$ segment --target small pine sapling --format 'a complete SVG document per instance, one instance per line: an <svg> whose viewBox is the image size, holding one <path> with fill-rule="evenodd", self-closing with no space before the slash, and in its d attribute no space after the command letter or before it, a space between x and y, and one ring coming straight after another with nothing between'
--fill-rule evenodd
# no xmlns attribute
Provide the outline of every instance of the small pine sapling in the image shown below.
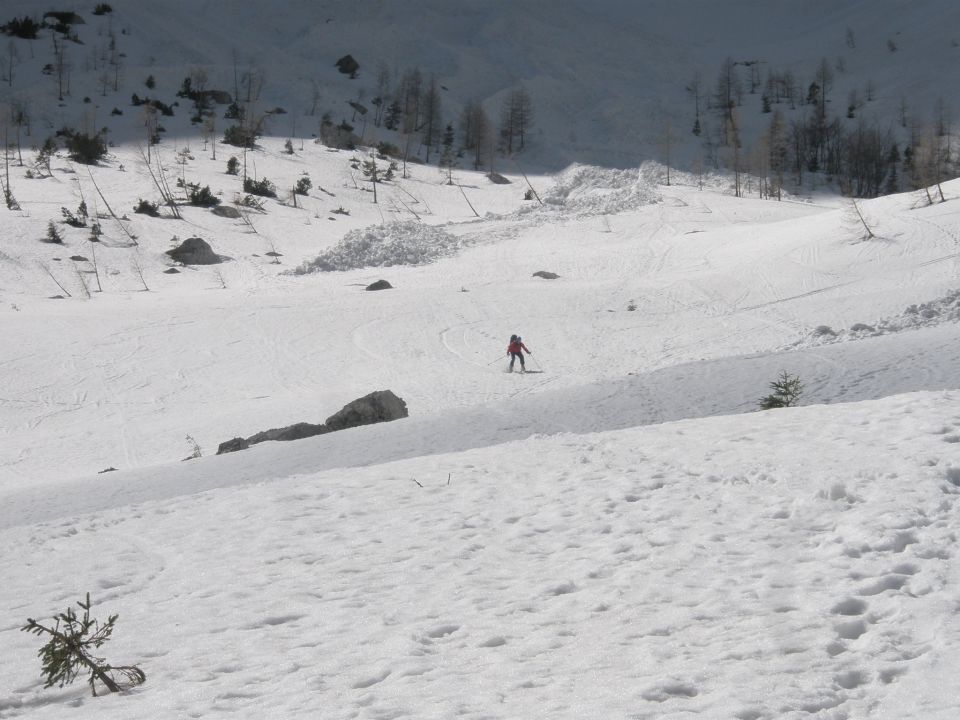
<svg viewBox="0 0 960 720"><path fill-rule="evenodd" d="M238 175L239 171L239 161L237 157L231 156L227 162L227 166L226 173L232 175Z"/></svg>
<svg viewBox="0 0 960 720"><path fill-rule="evenodd" d="M133 209L134 213L145 214L151 217L159 217L160 213L159 207L159 203L153 202L140 198Z"/></svg>
<svg viewBox="0 0 960 720"><path fill-rule="evenodd" d="M220 199L215 196L208 185L201 188L198 183L186 183L187 197L188 203L193 206L204 207L214 207L220 204Z"/></svg>
<svg viewBox="0 0 960 720"><path fill-rule="evenodd" d="M65 207L61 207L61 212L64 218L63 222L68 225L78 228L86 227L86 211L85 204L81 202L81 211L76 215L75 215Z"/></svg>
<svg viewBox="0 0 960 720"><path fill-rule="evenodd" d="M312 183L308 175L305 174L300 177L296 183L294 191L296 194L303 195L307 195L312 187Z"/></svg>
<svg viewBox="0 0 960 720"><path fill-rule="evenodd" d="M798 376L790 376L786 371L782 371L777 380L770 383L770 387L774 392L760 400L760 408L764 410L796 406L805 389Z"/></svg>
<svg viewBox="0 0 960 720"><path fill-rule="evenodd" d="M244 180L243 186L243 190L248 193L265 197L277 197L275 185L266 178L255 180L249 177Z"/></svg>
<svg viewBox="0 0 960 720"><path fill-rule="evenodd" d="M144 683L146 679L145 673L137 666L111 666L91 652L110 640L118 614L111 615L102 626L98 620L90 617L91 600L88 592L85 600L77 603L83 611L82 617L71 607L54 618L54 625L50 627L41 624L30 617L21 630L40 636L49 635L50 639L38 652L42 665L42 672L45 677L45 687L57 686L61 688L73 682L80 673L89 673L88 682L95 697L97 693L97 681L111 692L117 692Z"/></svg>
<svg viewBox="0 0 960 720"><path fill-rule="evenodd" d="M44 242L55 244L63 244L63 238L54 224L53 221L49 221L48 224L47 233Z"/></svg>

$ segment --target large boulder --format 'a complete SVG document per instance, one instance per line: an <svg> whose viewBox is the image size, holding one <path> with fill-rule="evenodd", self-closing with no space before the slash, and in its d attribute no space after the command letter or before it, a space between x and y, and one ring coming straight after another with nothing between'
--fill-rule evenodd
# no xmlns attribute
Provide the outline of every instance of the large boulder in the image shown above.
<svg viewBox="0 0 960 720"><path fill-rule="evenodd" d="M351 55L347 54L336 61L335 65L341 73L351 76L351 78L355 78L360 66L359 64Z"/></svg>
<svg viewBox="0 0 960 720"><path fill-rule="evenodd" d="M202 265L217 264L222 262L222 258L214 252L209 244L199 237L191 237L183 241L178 247L166 252L173 259L185 265Z"/></svg>
<svg viewBox="0 0 960 720"><path fill-rule="evenodd" d="M386 390L373 392L348 404L326 420L325 424L330 432L358 426L395 420L408 416L408 410L405 402L391 391Z"/></svg>
<svg viewBox="0 0 960 720"><path fill-rule="evenodd" d="M365 291L376 291L388 289L392 289L393 287L389 282L383 279L378 280L365 287Z"/></svg>
<svg viewBox="0 0 960 720"><path fill-rule="evenodd" d="M303 422L280 428L269 429L246 438L237 437L220 444L217 451L218 455L245 449L257 443L268 441L285 441L301 439L358 426L390 421L409 416L405 402L390 390L373 392L346 405L339 411L328 418L324 424L314 424Z"/></svg>
<svg viewBox="0 0 960 720"><path fill-rule="evenodd" d="M222 217L233 219L238 219L241 217L241 213L237 208L227 205L217 205L212 210L212 214Z"/></svg>

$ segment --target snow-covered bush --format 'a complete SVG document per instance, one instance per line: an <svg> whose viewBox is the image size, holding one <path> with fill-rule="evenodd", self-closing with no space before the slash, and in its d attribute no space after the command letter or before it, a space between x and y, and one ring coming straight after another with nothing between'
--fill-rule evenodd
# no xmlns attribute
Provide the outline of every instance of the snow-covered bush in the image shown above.
<svg viewBox="0 0 960 720"><path fill-rule="evenodd" d="M412 221L405 221L373 226L348 232L338 244L312 261L306 262L294 271L295 275L327 271L341 271L366 267L377 267L401 265L420 265L429 263L439 258L452 255L461 247L462 241L444 230Z"/></svg>

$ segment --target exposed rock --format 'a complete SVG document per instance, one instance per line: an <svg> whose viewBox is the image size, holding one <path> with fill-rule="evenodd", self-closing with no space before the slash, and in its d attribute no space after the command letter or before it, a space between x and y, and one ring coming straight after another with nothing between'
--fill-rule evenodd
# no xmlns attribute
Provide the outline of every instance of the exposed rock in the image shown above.
<svg viewBox="0 0 960 720"><path fill-rule="evenodd" d="M559 278L560 276L555 273L541 270L541 271L534 272L532 276L550 280Z"/></svg>
<svg viewBox="0 0 960 720"><path fill-rule="evenodd" d="M281 428L272 429L260 432L248 438L235 438L220 444L217 451L218 455L245 449L255 444L266 441L282 441L295 440L333 432L353 427L395 420L409 416L405 402L390 390L373 392L348 404L320 425L303 422Z"/></svg>
<svg viewBox="0 0 960 720"><path fill-rule="evenodd" d="M392 289L393 287L388 281L381 279L367 286L366 286L365 290L370 291L375 291L387 289Z"/></svg>
<svg viewBox="0 0 960 720"><path fill-rule="evenodd" d="M221 444L218 446L217 455L247 449L251 444L245 439L240 437L236 437Z"/></svg>
<svg viewBox="0 0 960 720"><path fill-rule="evenodd" d="M351 55L347 54L336 61L335 65L341 73L354 77L359 69L359 64Z"/></svg>
<svg viewBox="0 0 960 720"><path fill-rule="evenodd" d="M498 173L494 172L490 172L487 177L492 183L497 184L511 184L510 180L504 176Z"/></svg>
<svg viewBox="0 0 960 720"><path fill-rule="evenodd" d="M206 96L218 105L230 105L233 101L231 95L227 91L213 89L205 92Z"/></svg>
<svg viewBox="0 0 960 720"><path fill-rule="evenodd" d="M266 441L286 441L295 440L322 434L331 431L323 425L313 424L302 422L296 424L281 428L270 429L256 434L246 439L247 446Z"/></svg>
<svg viewBox="0 0 960 720"><path fill-rule="evenodd" d="M175 260L185 265L202 265L217 264L222 262L221 257L214 252L209 244L201 238L195 237L191 237L183 241L178 247L167 252L168 255Z"/></svg>
<svg viewBox="0 0 960 720"><path fill-rule="evenodd" d="M816 327L814 331L814 335L821 336L833 336L837 334L830 327L825 325L821 325Z"/></svg>
<svg viewBox="0 0 960 720"><path fill-rule="evenodd" d="M385 390L373 392L348 404L326 420L325 424L329 431L336 431L357 426L395 420L409 416L405 402L391 391Z"/></svg>
<svg viewBox="0 0 960 720"><path fill-rule="evenodd" d="M222 217L233 219L238 219L242 216L240 212L237 208L227 205L218 205L212 209L212 214Z"/></svg>
<svg viewBox="0 0 960 720"><path fill-rule="evenodd" d="M180 272L178 269L174 268L170 268L166 270L165 269L164 274L179 274Z"/></svg>

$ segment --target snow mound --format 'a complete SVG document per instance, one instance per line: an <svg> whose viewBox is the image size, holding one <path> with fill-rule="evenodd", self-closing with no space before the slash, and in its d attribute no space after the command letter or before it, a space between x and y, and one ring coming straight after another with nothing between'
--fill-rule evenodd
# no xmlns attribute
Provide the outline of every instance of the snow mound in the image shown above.
<svg viewBox="0 0 960 720"><path fill-rule="evenodd" d="M414 221L400 221L349 231L339 243L313 260L306 262L292 272L299 275L317 272L343 271L368 267L381 267L401 265L423 265L442 257L453 255L465 242L440 228L424 225Z"/></svg>
<svg viewBox="0 0 960 720"><path fill-rule="evenodd" d="M815 346L869 337L889 334L911 329L917 329L947 322L960 322L960 290L956 290L943 297L919 304L910 305L900 314L871 324L857 323L846 329L834 330L825 326L819 326L805 338L796 343L797 346Z"/></svg>
<svg viewBox="0 0 960 720"><path fill-rule="evenodd" d="M655 189L660 174L655 163L648 163L637 169L620 170L579 164L574 164L555 176L555 183L542 198L545 208L581 216L602 215L630 210L657 202L660 196ZM541 208L528 208L527 213Z"/></svg>

